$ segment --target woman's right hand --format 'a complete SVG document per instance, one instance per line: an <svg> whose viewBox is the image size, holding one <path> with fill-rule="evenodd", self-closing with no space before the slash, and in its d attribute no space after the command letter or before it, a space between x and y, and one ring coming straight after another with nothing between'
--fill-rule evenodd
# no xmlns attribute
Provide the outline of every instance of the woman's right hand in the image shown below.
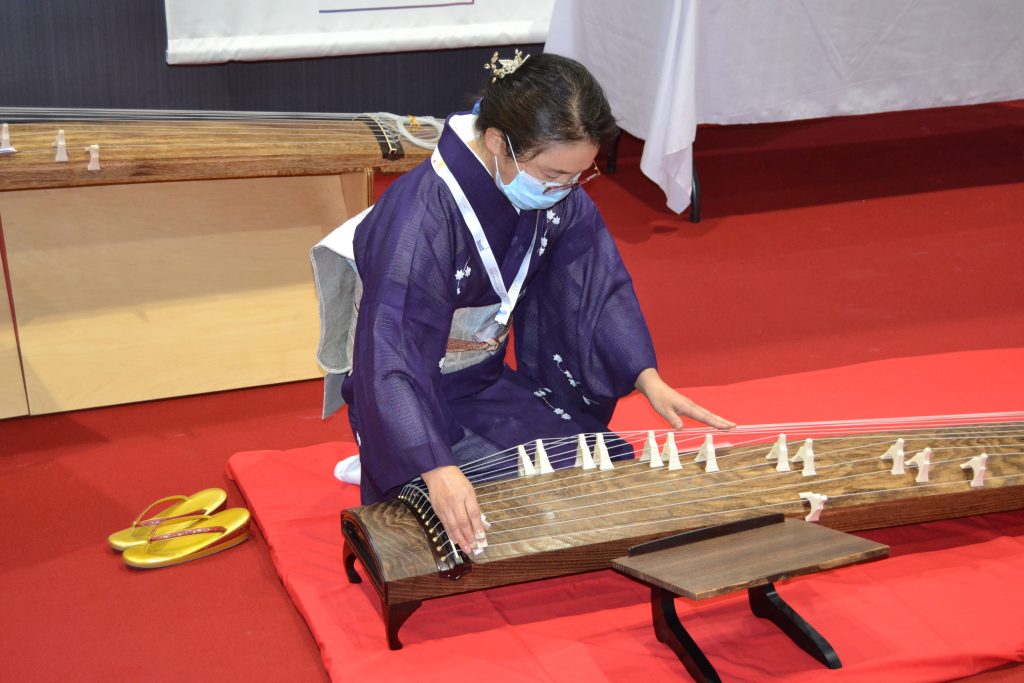
<svg viewBox="0 0 1024 683"><path fill-rule="evenodd" d="M421 474L427 486L431 505L451 538L467 555L473 555L475 549L481 549L486 546L485 533L485 526L477 501L473 486L457 466L442 466Z"/></svg>

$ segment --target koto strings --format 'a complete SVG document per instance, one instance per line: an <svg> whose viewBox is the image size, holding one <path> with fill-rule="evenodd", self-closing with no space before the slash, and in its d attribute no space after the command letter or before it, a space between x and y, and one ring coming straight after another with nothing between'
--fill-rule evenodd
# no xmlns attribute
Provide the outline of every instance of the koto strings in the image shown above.
<svg viewBox="0 0 1024 683"><path fill-rule="evenodd" d="M1024 476L1024 425L1013 422L1024 418L1024 412L993 413L748 425L715 434L722 470L709 472L691 458L710 431L706 428L671 430L639 430L602 433L615 469L584 471L570 467L577 460L578 437L545 439L542 443L557 476L519 476L520 447L494 453L461 466L477 490L478 502L492 527L487 533L489 545L477 562L528 549L533 542L577 544L592 536L606 536L608 532L693 519L712 518L783 507L798 511L805 505L796 494L811 490L827 492L828 505L852 504L851 498L928 494L968 487L970 477L961 471L965 459L984 451L994 472L984 479L995 486L1010 485ZM944 480L915 483L892 476L882 454L900 436L908 452L926 449L935 456L928 465L944 475ZM765 458L780 432L796 447L813 438L817 473L802 477L800 470L777 471L775 462ZM657 441L677 441L682 468L669 472L632 458L652 434ZM447 539L439 520L430 513L425 520L430 532L444 538L449 560L460 561L456 547ZM586 434L586 444L593 449L598 434ZM534 455L534 444L523 444L528 455Z"/></svg>

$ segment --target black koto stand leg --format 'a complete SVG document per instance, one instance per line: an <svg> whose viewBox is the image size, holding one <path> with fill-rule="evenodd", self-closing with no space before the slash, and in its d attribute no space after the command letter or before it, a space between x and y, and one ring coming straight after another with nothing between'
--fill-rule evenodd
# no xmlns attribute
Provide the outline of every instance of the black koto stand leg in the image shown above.
<svg viewBox="0 0 1024 683"><path fill-rule="evenodd" d="M841 663L835 651L825 638L788 605L777 593L772 582L762 586L748 589L748 594L751 610L756 616L768 619L776 625L800 647L830 669L841 669Z"/></svg>
<svg viewBox="0 0 1024 683"><path fill-rule="evenodd" d="M346 575L350 583L361 583L362 579L355 570L355 562L357 556L350 545L349 541L345 539L343 549L343 558Z"/></svg>
<svg viewBox="0 0 1024 683"><path fill-rule="evenodd" d="M709 661L695 642L682 625L675 610L674 595L670 592L656 586L651 586L651 599L654 628L658 640L671 648L694 679L702 683L720 683L721 679Z"/></svg>
<svg viewBox="0 0 1024 683"><path fill-rule="evenodd" d="M382 604L382 614L384 622L389 649L394 650L402 649L403 645L399 640L397 636L398 631L411 614L421 605L421 601L408 602L392 605Z"/></svg>
<svg viewBox="0 0 1024 683"><path fill-rule="evenodd" d="M420 607L422 601L415 601L391 605L385 604L382 598L381 609L389 649L394 650L402 649L402 644L397 636L398 631L413 612ZM355 562L358 557L346 537L343 547L343 558L346 575L350 583L361 583L362 579L355 570Z"/></svg>

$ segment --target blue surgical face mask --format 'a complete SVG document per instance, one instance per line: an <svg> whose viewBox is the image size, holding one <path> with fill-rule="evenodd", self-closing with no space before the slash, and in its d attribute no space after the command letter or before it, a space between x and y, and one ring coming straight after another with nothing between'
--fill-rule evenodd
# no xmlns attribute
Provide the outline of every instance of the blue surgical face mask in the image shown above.
<svg viewBox="0 0 1024 683"><path fill-rule="evenodd" d="M510 142L506 136L512 157L518 171L516 177L506 185L501 178L497 158L495 156L495 181L497 186L506 196L513 205L522 210L540 210L549 208L568 195L573 187L562 187L563 183L546 182L535 178L519 167ZM544 191L551 186L560 188L549 192Z"/></svg>

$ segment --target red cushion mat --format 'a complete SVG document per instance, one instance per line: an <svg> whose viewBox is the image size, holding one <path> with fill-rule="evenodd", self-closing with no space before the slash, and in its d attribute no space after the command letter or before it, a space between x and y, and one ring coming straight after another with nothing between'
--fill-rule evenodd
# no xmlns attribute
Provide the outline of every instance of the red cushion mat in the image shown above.
<svg viewBox="0 0 1024 683"><path fill-rule="evenodd" d="M326 668L334 680L388 680L449 681L468 676L489 680L602 681L687 679L679 661L653 635L647 588L609 570L425 602L401 629L402 651L388 651L373 589L367 582L351 586L343 575L338 511L358 503L358 488L336 482L331 475L335 461L355 451L352 444L334 442L295 450L243 452L231 457L228 470L241 489L269 545L278 573L319 643ZM832 673L801 651L770 623L751 616L742 593L699 603L677 600L680 618L725 680L934 681L969 675L1024 658L1024 513L1019 511L863 533L893 547L890 559L779 583L779 593L833 644L844 665ZM1024 372L1024 349L967 352L891 360L687 391L692 398L741 424L1022 410L1024 399L1019 389ZM660 427L642 400L635 397L622 403L612 426L621 429Z"/></svg>

